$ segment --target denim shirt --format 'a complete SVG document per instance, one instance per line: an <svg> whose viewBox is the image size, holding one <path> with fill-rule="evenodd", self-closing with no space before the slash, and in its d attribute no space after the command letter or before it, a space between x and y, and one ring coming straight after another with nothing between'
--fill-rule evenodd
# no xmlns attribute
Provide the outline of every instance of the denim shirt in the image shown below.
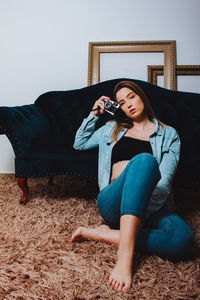
<svg viewBox="0 0 200 300"><path fill-rule="evenodd" d="M177 169L180 153L180 139L175 129L169 126L160 126L156 119L151 120L156 124L154 131L149 138L151 144L153 156L155 157L158 163L161 176L161 178L153 192L148 204L145 216L147 218L153 213L157 211L164 206L172 211L175 209L171 188L173 178ZM88 117L84 119L76 134L74 145L74 148L78 150L85 150L97 147L99 147L98 168L98 182L100 190L101 190L109 184L111 169L111 158L113 146L116 144L116 141L111 142L111 136L115 121L110 121L97 130L95 130L96 122L100 118L90 113ZM122 129L118 135L117 142L126 133L127 129Z"/></svg>

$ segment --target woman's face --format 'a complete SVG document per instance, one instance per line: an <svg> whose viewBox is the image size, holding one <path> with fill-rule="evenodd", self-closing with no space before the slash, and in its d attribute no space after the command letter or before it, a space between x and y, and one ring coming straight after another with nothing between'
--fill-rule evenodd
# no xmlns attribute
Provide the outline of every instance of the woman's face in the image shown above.
<svg viewBox="0 0 200 300"><path fill-rule="evenodd" d="M139 95L138 95L130 89L126 87L124 87L117 92L116 97L117 102L119 103L122 110L130 119L136 120L144 116L144 105Z"/></svg>

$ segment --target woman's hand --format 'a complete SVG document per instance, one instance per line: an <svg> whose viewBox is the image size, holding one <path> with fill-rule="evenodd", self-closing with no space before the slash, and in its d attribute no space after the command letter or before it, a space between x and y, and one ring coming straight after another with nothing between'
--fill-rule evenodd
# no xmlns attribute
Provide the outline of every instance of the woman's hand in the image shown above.
<svg viewBox="0 0 200 300"><path fill-rule="evenodd" d="M108 101L110 100L110 98L105 96L101 96L94 104L93 109L92 107L92 111L93 115L98 116L104 113L105 110L104 105L104 101L103 101L104 99Z"/></svg>

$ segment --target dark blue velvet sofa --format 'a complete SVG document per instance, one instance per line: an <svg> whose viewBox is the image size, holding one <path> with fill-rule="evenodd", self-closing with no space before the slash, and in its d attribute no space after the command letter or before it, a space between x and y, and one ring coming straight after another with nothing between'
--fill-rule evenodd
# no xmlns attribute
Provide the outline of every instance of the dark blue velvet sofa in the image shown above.
<svg viewBox="0 0 200 300"><path fill-rule="evenodd" d="M38 97L34 104L12 107L0 107L0 134L6 134L12 145L15 155L15 174L18 183L24 192L21 202L27 201L28 193L27 178L61 175L66 175L85 176L91 178L97 178L97 150L77 151L73 149L74 136L84 117L87 116L95 100L102 95L106 95L112 98L112 91L116 83L124 79L120 78L103 82L87 87L75 90L63 91L54 91L45 93ZM174 127L178 132L182 142L181 157L177 173L175 177L174 184L178 186L192 186L199 185L200 181L200 94L175 91L162 88L143 81L128 79L134 81L140 85L146 93L156 114L161 121ZM98 122L97 127L101 126L111 118L109 114L105 114Z"/></svg>

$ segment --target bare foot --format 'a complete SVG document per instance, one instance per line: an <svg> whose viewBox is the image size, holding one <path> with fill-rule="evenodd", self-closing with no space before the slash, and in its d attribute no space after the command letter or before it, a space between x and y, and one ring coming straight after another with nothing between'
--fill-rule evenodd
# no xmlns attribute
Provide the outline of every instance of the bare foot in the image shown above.
<svg viewBox="0 0 200 300"><path fill-rule="evenodd" d="M106 233L111 230L108 225L102 225L100 226L95 228L79 227L72 235L71 240L72 242L80 240L89 240L102 241L103 239L102 235L103 236Z"/></svg>
<svg viewBox="0 0 200 300"><path fill-rule="evenodd" d="M131 287L132 283L132 256L124 254L118 259L118 260L112 272L111 273L109 280L109 283L115 290L126 293Z"/></svg>

